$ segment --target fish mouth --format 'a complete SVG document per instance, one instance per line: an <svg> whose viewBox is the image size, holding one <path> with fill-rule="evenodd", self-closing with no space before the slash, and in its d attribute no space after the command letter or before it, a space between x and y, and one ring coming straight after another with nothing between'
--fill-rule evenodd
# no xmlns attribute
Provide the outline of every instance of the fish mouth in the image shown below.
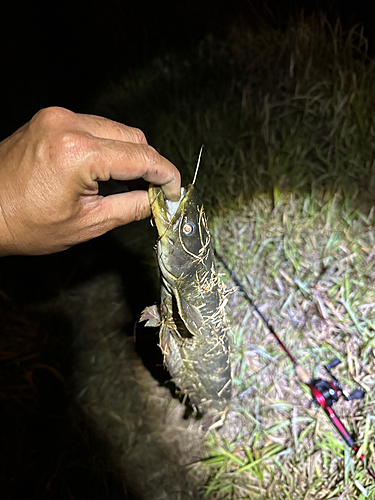
<svg viewBox="0 0 375 500"><path fill-rule="evenodd" d="M164 235L166 231L173 229L176 224L179 220L185 198L189 190L183 187L181 189L181 194L180 198L177 202L173 202L166 199L160 186L156 186L151 183L148 190L148 194L153 218L155 222L158 232L160 238Z"/></svg>

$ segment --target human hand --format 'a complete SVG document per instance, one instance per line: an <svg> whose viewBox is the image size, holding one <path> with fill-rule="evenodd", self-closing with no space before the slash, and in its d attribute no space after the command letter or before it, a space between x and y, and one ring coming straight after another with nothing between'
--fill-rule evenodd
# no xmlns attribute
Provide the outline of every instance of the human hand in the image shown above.
<svg viewBox="0 0 375 500"><path fill-rule="evenodd" d="M100 235L114 228L150 216L150 209L147 191L134 191L101 197L98 193L98 182L112 179L124 181L141 178L162 187L166 197L173 201L180 199L180 174L176 167L150 147L141 131L101 117L77 114L62 108L48 108L38 112L29 122L0 144L0 255L21 254L38 255L57 252Z"/></svg>

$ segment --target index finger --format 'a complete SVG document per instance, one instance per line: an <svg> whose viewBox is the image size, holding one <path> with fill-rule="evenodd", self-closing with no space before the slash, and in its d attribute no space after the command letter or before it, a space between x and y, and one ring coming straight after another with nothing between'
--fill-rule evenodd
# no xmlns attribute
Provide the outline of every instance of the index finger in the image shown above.
<svg viewBox="0 0 375 500"><path fill-rule="evenodd" d="M77 114L79 122L76 124L84 127L85 131L96 137L123 141L125 142L142 143L147 144L147 140L144 133L140 129L128 126L120 122L117 122L97 115Z"/></svg>
<svg viewBox="0 0 375 500"><path fill-rule="evenodd" d="M181 180L180 173L176 167L153 148L146 144L137 144L106 139L97 139L94 144L92 153L89 155L91 165L90 170L92 181L105 181L111 178L124 181L142 178L148 182L161 186L167 199L174 201L179 201L181 192Z"/></svg>
<svg viewBox="0 0 375 500"><path fill-rule="evenodd" d="M41 110L33 117L32 122L38 122L41 127L50 131L51 127L60 129L64 129L75 132L83 132L94 137L103 138L127 142L140 143L147 144L147 140L143 132L137 128L127 126L122 123L111 120L97 115L79 114L73 112L67 109L59 107L50 107Z"/></svg>

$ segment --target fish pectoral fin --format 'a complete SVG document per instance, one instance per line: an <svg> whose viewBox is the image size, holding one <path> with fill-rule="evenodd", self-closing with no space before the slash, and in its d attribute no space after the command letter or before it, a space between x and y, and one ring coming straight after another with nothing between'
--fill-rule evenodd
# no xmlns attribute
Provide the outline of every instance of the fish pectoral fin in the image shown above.
<svg viewBox="0 0 375 500"><path fill-rule="evenodd" d="M176 298L179 315L189 332L194 336L198 336L203 334L204 330L204 320L202 315L198 308L190 303L181 295L177 293Z"/></svg>
<svg viewBox="0 0 375 500"><path fill-rule="evenodd" d="M156 327L160 326L162 322L162 318L160 308L158 305L152 305L154 306L149 306L144 309L141 314L139 321L140 322L146 321L145 326L148 327Z"/></svg>

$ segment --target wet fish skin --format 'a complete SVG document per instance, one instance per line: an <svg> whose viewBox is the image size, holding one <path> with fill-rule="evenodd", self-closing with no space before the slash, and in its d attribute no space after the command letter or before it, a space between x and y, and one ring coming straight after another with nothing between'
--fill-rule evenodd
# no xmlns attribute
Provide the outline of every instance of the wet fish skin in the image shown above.
<svg viewBox="0 0 375 500"><path fill-rule="evenodd" d="M191 185L183 189L180 201L176 205L165 200L162 190L158 187L150 185L149 196L153 216L158 230L157 255L161 276L161 305L146 308L140 320L148 320L146 326L159 326L160 346L164 355L164 362L177 386L185 393L189 395L190 400L206 417L207 426L218 426L223 422L230 402L232 386L227 332L228 328L224 309L227 293L214 267L213 252L206 218L203 207L195 186Z"/></svg>

